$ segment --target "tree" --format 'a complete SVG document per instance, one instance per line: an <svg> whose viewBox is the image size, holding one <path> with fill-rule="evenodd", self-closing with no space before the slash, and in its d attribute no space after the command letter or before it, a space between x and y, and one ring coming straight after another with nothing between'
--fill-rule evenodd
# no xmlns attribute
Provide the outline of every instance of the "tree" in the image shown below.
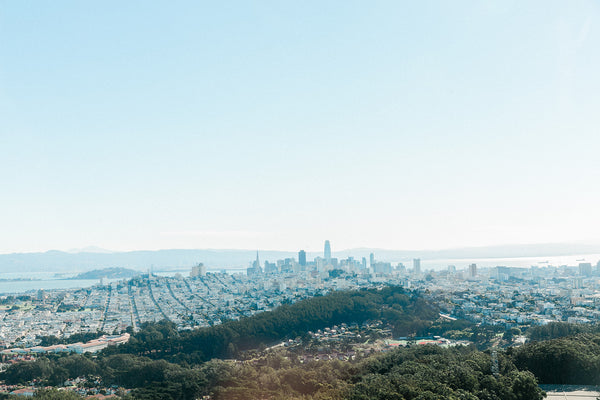
<svg viewBox="0 0 600 400"><path fill-rule="evenodd" d="M55 388L49 389L38 389L34 394L34 399L47 400L78 400L83 398L81 396L71 391L63 390L59 390Z"/></svg>
<svg viewBox="0 0 600 400"><path fill-rule="evenodd" d="M520 371L514 373L512 388L516 400L542 400L543 396L538 387L535 377L531 372L527 371Z"/></svg>

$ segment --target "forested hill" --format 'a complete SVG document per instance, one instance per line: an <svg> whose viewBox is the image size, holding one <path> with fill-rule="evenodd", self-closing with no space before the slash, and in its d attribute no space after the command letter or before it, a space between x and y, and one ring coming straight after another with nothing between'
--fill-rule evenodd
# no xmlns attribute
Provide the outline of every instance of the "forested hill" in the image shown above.
<svg viewBox="0 0 600 400"><path fill-rule="evenodd" d="M353 360L304 361L292 350L282 347L256 353L245 361L226 361L218 359L234 356L241 351L271 344L286 338L302 337L306 333L344 322L349 324L378 319L390 323L398 336L436 329L437 310L417 292L410 292L398 287L387 287L383 289L336 292L291 304L238 321L230 321L218 326L179 333L169 321L147 324L125 345L111 347L93 357L76 354L51 354L39 357L34 361L14 364L0 375L6 384L29 384L61 386L69 379L84 377L87 385L133 389L129 395L120 395L124 400L142 399L191 400L206 396L214 400L286 399L290 400L395 399L542 400L542 394L532 373L516 368L511 358L500 352L494 360L491 352L483 353L470 346L445 349L434 346L415 346L411 348L398 348L387 353L364 355ZM70 392L52 391L36 398L82 398Z"/></svg>
<svg viewBox="0 0 600 400"><path fill-rule="evenodd" d="M498 353L498 373L493 373L494 362L490 353L479 352L471 347L455 347L446 349L435 346L415 346L411 348L399 348L387 353L379 353L355 362L343 362L338 360L300 363L282 353L269 354L256 363L237 363L212 360L197 366L170 363L165 361L124 354L93 358L75 354L56 355L48 358L42 357L33 362L16 364L0 375L8 384L25 383L35 380L39 386L59 385L67 379L82 376L92 376L104 385L115 385L135 390L121 398L125 400L191 400L205 397L215 400L340 400L344 399L359 400L427 400L541 400L543 393L538 387L534 376L530 372L517 369L508 357ZM52 391L47 395L35 396L41 399L80 399L84 398L67 391Z"/></svg>
<svg viewBox="0 0 600 400"><path fill-rule="evenodd" d="M437 317L437 309L416 292L409 292L399 287L387 287L382 289L365 289L357 291L342 291L303 300L293 304L283 305L272 311L262 313L236 321L231 321L212 327L190 331L178 332L173 325L165 321L157 324L146 324L142 330L133 336L128 344L108 349L109 352L129 353L170 360L197 363L216 358L225 358L234 356L237 352L257 348L262 345L268 345L287 338L294 338L335 324L346 323L361 323L368 320L381 319L392 324L395 335L409 335L421 330Z"/></svg>
<svg viewBox="0 0 600 400"><path fill-rule="evenodd" d="M508 349L516 364L519 368L531 370L541 383L554 384L600 385L600 333L584 333L578 335L530 343L517 349Z"/></svg>
<svg viewBox="0 0 600 400"><path fill-rule="evenodd" d="M141 274L141 272L135 270L119 267L112 268L98 269L81 273L77 275L71 279L100 279L104 278L113 279L119 279L130 278Z"/></svg>

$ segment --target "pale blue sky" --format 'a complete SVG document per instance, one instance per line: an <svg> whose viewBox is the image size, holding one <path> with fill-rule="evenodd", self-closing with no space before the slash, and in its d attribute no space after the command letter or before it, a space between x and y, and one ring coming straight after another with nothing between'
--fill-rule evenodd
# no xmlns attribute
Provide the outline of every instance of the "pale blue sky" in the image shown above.
<svg viewBox="0 0 600 400"><path fill-rule="evenodd" d="M246 2L148 1L0 1L0 253L97 246L117 250L176 248L320 249L327 238L334 250L360 246L407 249L557 241L595 241L600 223L600 3L593 1L417 1Z"/></svg>

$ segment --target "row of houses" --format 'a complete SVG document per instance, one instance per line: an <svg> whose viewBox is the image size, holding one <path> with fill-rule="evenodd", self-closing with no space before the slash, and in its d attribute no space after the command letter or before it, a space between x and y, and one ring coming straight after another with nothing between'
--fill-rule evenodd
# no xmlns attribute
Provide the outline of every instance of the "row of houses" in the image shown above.
<svg viewBox="0 0 600 400"><path fill-rule="evenodd" d="M85 353L95 353L109 346L122 344L128 342L130 337L130 333L123 333L125 334L109 336L105 335L85 343L78 342L71 344L60 344L49 346L36 346L28 348L12 348L1 351L0 354L5 355L34 354L56 353L65 352L71 352L80 354Z"/></svg>

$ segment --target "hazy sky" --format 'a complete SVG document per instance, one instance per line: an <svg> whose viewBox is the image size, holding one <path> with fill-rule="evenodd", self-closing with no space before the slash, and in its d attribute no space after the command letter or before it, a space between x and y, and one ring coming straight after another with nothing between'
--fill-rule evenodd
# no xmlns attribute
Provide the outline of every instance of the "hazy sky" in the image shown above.
<svg viewBox="0 0 600 400"><path fill-rule="evenodd" d="M360 246L401 249L417 249L496 244L599 240L600 216L600 4L596 1L300 1L211 2L185 1L0 1L0 253L98 246L115 250L178 248L321 249L326 238L335 250Z"/></svg>

